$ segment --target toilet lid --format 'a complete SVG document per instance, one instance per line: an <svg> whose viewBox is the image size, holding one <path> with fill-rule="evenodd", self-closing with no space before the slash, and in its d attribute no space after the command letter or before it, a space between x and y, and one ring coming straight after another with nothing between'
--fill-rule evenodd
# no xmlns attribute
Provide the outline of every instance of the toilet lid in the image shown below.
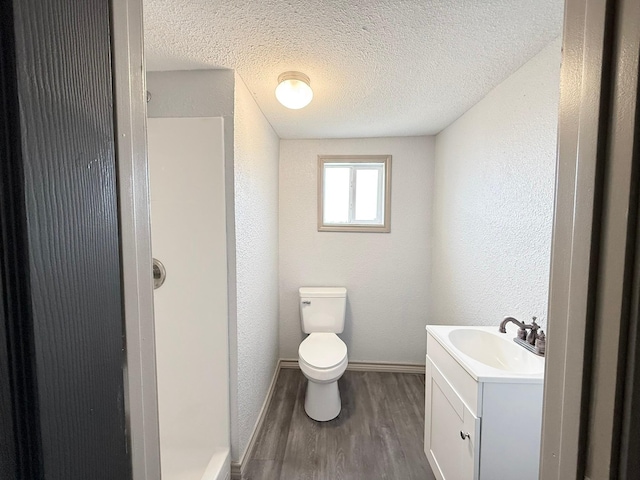
<svg viewBox="0 0 640 480"><path fill-rule="evenodd" d="M312 333L299 345L299 355L302 360L308 364L316 368L330 368L335 366L342 362L347 354L347 348L345 343L334 333Z"/></svg>

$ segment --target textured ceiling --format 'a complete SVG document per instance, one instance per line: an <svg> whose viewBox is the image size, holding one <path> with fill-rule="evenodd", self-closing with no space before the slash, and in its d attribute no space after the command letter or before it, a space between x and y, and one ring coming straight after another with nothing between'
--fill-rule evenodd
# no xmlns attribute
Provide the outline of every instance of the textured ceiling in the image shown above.
<svg viewBox="0 0 640 480"><path fill-rule="evenodd" d="M229 68L237 70L267 118L281 138L332 138L435 134L452 122L561 33L564 0L323 0L145 0L145 44L147 68L152 71L163 70ZM310 77L315 97L308 107L294 112L277 103L274 92L279 74L289 70L302 71Z"/></svg>

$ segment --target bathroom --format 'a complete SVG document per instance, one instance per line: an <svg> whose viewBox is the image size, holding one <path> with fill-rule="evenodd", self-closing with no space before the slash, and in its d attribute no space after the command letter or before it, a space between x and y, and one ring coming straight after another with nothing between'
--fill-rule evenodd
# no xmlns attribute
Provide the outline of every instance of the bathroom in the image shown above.
<svg viewBox="0 0 640 480"><path fill-rule="evenodd" d="M145 44L153 254L166 268L166 281L155 294L161 456L164 479L301 478L307 477L259 475L259 437L270 405L283 400L276 387L279 376L298 374L298 349L305 336L300 325L300 287L345 287L346 291L344 330L338 334L347 347L349 366L341 385L353 374L425 376L426 325L495 326L507 315L529 323L533 315L546 332L555 180L563 2L555 0L463 6L462 2L409 3L403 11L395 2L376 2L367 6L330 2L322 4L322 15L303 11L306 2L266 2L262 5L183 3L145 1ZM318 156L391 155L390 233L318 231ZM273 96L279 74L296 69L309 76L314 98L306 109L287 110ZM379 478L445 478L407 475L392 471ZM284 38L304 38L304 42L283 46ZM420 58L424 44L440 44ZM421 432L417 451L424 455Z"/></svg>

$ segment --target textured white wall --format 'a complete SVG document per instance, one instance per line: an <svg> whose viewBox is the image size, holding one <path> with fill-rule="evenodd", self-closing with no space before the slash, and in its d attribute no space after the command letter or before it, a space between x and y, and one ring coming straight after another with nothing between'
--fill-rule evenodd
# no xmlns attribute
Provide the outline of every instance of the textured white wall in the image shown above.
<svg viewBox="0 0 640 480"><path fill-rule="evenodd" d="M297 359L297 350L302 338L298 307L298 287L303 286L344 286L349 290L345 331L341 336L347 345L350 361L372 361L403 362L424 364L425 330L429 300L428 286L430 255L430 218L432 193L434 137L397 137L389 138L328 140L281 140L280 147L280 357ZM317 232L317 158L318 154L392 154L392 200L391 233Z"/></svg>
<svg viewBox="0 0 640 480"><path fill-rule="evenodd" d="M546 321L555 175L561 44L558 38L492 91L482 100L436 137L436 155L433 242L432 301L428 324L479 325L497 325L506 314L526 321L535 315Z"/></svg>
<svg viewBox="0 0 640 480"><path fill-rule="evenodd" d="M224 452L222 459L229 453L229 373L227 305L227 248L225 231L218 227L225 214L223 118L153 118L148 120L148 133L153 255L162 261L167 271L166 282L154 295L161 458L163 478L170 479L184 478L188 471L200 478L215 452Z"/></svg>
<svg viewBox="0 0 640 480"><path fill-rule="evenodd" d="M231 348L232 460L238 461L245 450L263 404L278 360L278 173L279 139L263 115L240 77L236 76L234 126L235 209L237 297L237 322L230 339L232 344Z"/></svg>

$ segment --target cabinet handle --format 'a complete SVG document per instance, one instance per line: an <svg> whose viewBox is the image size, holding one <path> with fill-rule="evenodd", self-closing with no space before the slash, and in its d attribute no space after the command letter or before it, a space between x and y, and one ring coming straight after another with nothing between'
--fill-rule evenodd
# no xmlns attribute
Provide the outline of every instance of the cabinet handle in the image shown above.
<svg viewBox="0 0 640 480"><path fill-rule="evenodd" d="M468 432L466 433L462 431L460 431L460 436L462 440L464 440L470 438L470 434Z"/></svg>

